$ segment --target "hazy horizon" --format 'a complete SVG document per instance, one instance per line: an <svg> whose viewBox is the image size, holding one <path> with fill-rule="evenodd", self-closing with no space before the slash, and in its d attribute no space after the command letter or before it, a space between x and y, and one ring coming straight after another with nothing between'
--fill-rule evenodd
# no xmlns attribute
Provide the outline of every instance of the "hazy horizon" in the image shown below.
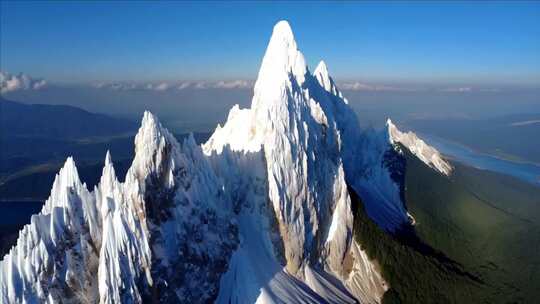
<svg viewBox="0 0 540 304"><path fill-rule="evenodd" d="M169 2L124 4L120 2L106 3L67 2L63 3L19 2L1 2L0 51L0 86L3 97L26 103L67 104L91 111L138 120L144 110L151 110L174 129L181 131L208 131L225 120L231 105L250 106L253 87L274 24L283 18L290 22L299 45L312 72L321 59L327 63L331 75L358 114L363 125L381 125L387 116L399 121L421 117L458 117L481 118L516 113L540 113L540 3L428 3L320 2L307 5L300 3L269 3Z"/></svg>

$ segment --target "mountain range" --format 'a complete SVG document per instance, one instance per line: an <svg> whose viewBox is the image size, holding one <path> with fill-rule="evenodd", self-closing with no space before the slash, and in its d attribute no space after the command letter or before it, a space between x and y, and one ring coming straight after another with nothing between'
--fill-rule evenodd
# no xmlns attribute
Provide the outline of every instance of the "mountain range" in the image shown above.
<svg viewBox="0 0 540 304"><path fill-rule="evenodd" d="M107 151L99 183L91 190L81 181L74 159L69 157L56 177L49 196L43 207L20 232L17 243L0 263L0 300L4 303L310 303L394 303L490 301L495 295L485 293L491 281L468 268L460 259L462 252L450 252L439 235L420 229L433 210L420 204L414 205L421 219L409 208L406 189L413 186L414 171L448 186L456 182L456 172L463 172L412 132L401 132L389 118L382 130L360 130L358 119L322 62L311 73L287 22L281 21L275 25L259 71L250 108L232 107L224 126L219 125L207 141L199 146L192 135L179 141L149 112L145 112L135 140L134 158L121 183L116 173L111 154ZM406 169L410 164L420 168L415 171Z"/></svg>

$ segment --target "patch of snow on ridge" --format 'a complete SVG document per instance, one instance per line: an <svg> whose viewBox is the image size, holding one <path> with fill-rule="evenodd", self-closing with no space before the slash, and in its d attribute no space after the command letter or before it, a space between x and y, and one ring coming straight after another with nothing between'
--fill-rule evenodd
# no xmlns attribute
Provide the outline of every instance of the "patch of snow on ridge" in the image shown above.
<svg viewBox="0 0 540 304"><path fill-rule="evenodd" d="M389 136L391 144L397 143L401 143L423 162L430 167L447 176L451 174L452 170L452 166L448 162L444 160L440 153L434 148L426 144L422 139L418 138L416 134L412 132L403 133L394 125L390 119L387 119L386 125L388 129Z"/></svg>

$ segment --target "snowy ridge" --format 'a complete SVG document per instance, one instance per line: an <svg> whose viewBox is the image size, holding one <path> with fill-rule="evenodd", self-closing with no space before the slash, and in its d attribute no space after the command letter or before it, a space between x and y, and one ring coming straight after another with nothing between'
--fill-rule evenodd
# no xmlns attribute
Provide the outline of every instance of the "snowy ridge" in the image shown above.
<svg viewBox="0 0 540 304"><path fill-rule="evenodd" d="M206 143L199 147L192 136L179 143L150 112L145 112L135 140L135 157L123 183L118 181L110 153L106 155L100 183L90 192L79 179L74 160L69 158L55 179L50 196L43 208L20 233L16 244L0 263L0 303L135 303L158 302L206 303L379 303L388 286L377 267L353 237L353 220L349 187L361 196L369 216L389 232L411 223L403 198L404 159L394 143L402 143L421 159L439 170L446 164L439 154L411 133L403 134L390 123L386 130L361 133L356 116L330 76L326 65L322 60L312 74L298 48L289 24L283 20L275 26L256 81L250 109L231 108L225 125L219 125Z"/></svg>
<svg viewBox="0 0 540 304"><path fill-rule="evenodd" d="M102 226L102 240L98 272L98 283L100 299L100 303L113 303L130 300L141 301L141 292L137 286L142 276L146 274L146 279L151 282L149 275L150 254L147 244L147 233L143 230L140 217L136 217L135 202L127 193L126 188L129 188L129 183L123 184L119 183L114 170L110 154L107 153L101 179L95 193L100 210Z"/></svg>
<svg viewBox="0 0 540 304"><path fill-rule="evenodd" d="M416 134L412 132L403 133L394 125L390 119L387 119L386 125L388 129L389 137L391 143L401 143L423 162L440 173L449 176L452 171L451 165L443 159L439 152L434 148L426 144L422 139L418 138Z"/></svg>
<svg viewBox="0 0 540 304"><path fill-rule="evenodd" d="M96 300L97 290L93 276L97 270L99 254L95 249L100 240L99 232L100 230L95 201L92 195L80 181L76 167L72 158L68 158L64 166L57 175L54 182L50 197L45 203L40 214L32 216L31 224L27 225L20 231L17 245L5 256L0 264L0 303L13 303L58 302L64 298L70 298L77 302L91 302Z"/></svg>
<svg viewBox="0 0 540 304"><path fill-rule="evenodd" d="M91 193L80 181L73 158L68 159L56 178L51 193L40 214L33 216L30 224L21 231L17 244L0 263L0 303L66 302L83 303L142 303L151 299L157 301L178 300L191 302L199 300L204 302L217 296L220 274L224 271L231 254L237 243L235 223L230 220L224 199L220 198L222 188L202 152L191 136L181 146L161 124L147 111L135 140L136 156L123 184L115 176L110 154L107 153L100 183ZM196 289L187 284L187 280L199 285ZM189 259L190 263L186 263L181 259ZM172 283L172 288L163 288Z"/></svg>

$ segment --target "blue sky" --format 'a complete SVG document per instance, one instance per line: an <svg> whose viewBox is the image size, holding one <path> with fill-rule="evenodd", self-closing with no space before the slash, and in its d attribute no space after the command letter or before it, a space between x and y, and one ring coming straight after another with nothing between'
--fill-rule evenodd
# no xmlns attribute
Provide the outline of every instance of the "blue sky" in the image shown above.
<svg viewBox="0 0 540 304"><path fill-rule="evenodd" d="M374 3L366 2L264 3L230 2L226 3L150 2L127 3L123 2L1 2L0 69L14 73L22 72L54 82L193 80L255 79L273 24L281 19L289 19L299 45L312 67L321 59L325 60L335 78L379 82L397 82L540 85L540 3L488 2L390 2Z"/></svg>

